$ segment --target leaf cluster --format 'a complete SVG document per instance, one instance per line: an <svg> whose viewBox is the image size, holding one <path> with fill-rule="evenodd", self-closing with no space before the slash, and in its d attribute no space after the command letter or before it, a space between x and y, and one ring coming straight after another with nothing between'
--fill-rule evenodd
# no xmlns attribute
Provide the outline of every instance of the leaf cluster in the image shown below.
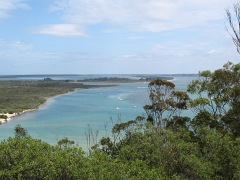
<svg viewBox="0 0 240 180"><path fill-rule="evenodd" d="M190 100L190 104L189 105L196 115L193 119L192 124L194 129L198 127L200 124L207 125L211 128L219 130L223 132L231 132L235 137L239 137L240 133L240 114L239 110L240 104L240 63L236 64L229 62L224 65L222 69L219 69L213 72L207 71L200 72L200 79L192 82L188 85L188 92L194 95L195 98Z"/></svg>

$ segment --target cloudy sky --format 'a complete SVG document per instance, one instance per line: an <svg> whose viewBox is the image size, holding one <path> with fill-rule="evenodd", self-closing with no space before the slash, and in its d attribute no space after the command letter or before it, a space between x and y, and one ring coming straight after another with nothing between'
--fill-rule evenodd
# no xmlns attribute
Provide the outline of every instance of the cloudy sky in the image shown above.
<svg viewBox="0 0 240 180"><path fill-rule="evenodd" d="M0 0L0 51L1 75L16 74L116 74L143 73L147 74L194 73L207 69L212 70L219 68L228 61L239 63L239 56L230 37L225 28L227 24L225 9L232 7L232 0L198 0Z"/></svg>

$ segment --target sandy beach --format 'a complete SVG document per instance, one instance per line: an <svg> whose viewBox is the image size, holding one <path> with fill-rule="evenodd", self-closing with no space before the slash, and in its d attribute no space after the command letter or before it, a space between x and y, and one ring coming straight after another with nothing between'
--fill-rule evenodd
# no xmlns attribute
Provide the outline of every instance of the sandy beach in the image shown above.
<svg viewBox="0 0 240 180"><path fill-rule="evenodd" d="M8 119L0 118L0 124L6 123L7 122L11 120L12 120L13 117L23 114L27 112L33 111L37 109L38 108L34 109L24 110L23 112L17 113L10 113L12 114L8 113L0 113L0 115L4 115L8 117L6 118Z"/></svg>
<svg viewBox="0 0 240 180"><path fill-rule="evenodd" d="M13 114L5 113L6 114L3 113L1 114L0 115L4 115L8 117L6 118L8 119L0 118L0 124L5 123L11 120L14 116L19 115L16 113L11 113Z"/></svg>

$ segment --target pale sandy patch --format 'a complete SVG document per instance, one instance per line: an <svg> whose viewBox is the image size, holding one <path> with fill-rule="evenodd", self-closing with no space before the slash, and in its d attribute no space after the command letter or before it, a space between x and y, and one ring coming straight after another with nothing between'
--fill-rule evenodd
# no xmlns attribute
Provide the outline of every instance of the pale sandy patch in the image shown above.
<svg viewBox="0 0 240 180"><path fill-rule="evenodd" d="M0 124L4 123L11 120L14 116L19 115L16 113L11 113L13 114L7 113L1 113L0 115L4 115L7 116L7 119L0 118Z"/></svg>

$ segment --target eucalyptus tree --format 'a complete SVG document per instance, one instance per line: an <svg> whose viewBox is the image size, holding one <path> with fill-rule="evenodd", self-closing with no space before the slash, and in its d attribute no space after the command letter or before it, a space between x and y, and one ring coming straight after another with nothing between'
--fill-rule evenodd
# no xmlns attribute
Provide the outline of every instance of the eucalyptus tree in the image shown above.
<svg viewBox="0 0 240 180"><path fill-rule="evenodd" d="M225 130L231 132L236 136L240 136L240 109L239 111L240 103L240 63L236 64L229 62L224 65L222 69L215 70L214 72L206 71L200 72L200 78L191 82L188 86L188 92L195 95L197 98L190 100L190 106L196 114L195 118L193 119L192 124L196 126L203 124L207 125L212 128L220 129Z"/></svg>
<svg viewBox="0 0 240 180"><path fill-rule="evenodd" d="M148 88L149 86L149 99L150 103L149 104L144 106L144 108L148 116L147 120L151 122L154 126L166 128L169 122L174 121L173 124L177 123L175 118L173 117L180 117L181 111L187 109L187 105L189 100L189 98L186 92L182 91L176 91L175 88L175 84L169 81L161 79L155 79L150 82Z"/></svg>

